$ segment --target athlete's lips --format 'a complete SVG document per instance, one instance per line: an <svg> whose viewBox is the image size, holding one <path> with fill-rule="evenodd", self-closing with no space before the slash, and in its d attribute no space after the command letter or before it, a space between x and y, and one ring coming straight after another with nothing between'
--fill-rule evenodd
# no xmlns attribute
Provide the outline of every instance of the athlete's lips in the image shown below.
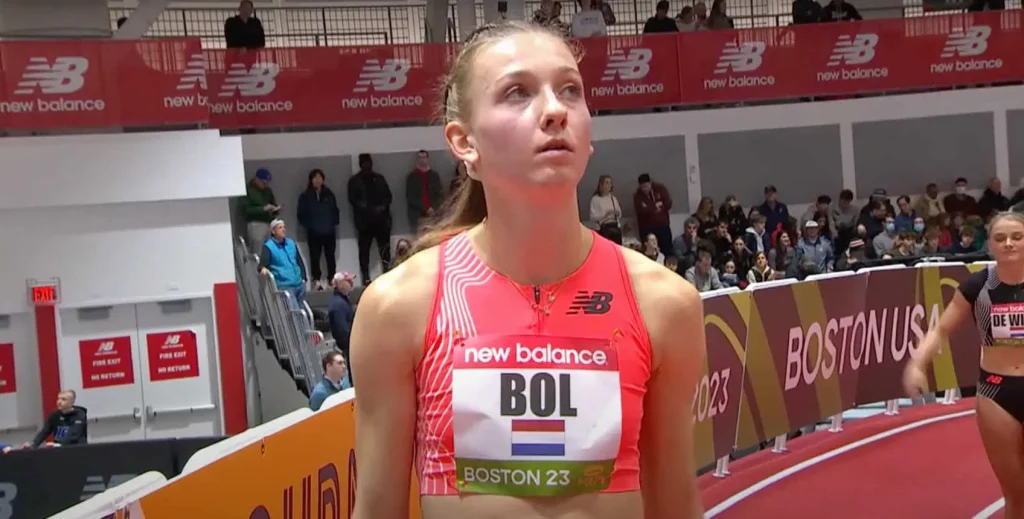
<svg viewBox="0 0 1024 519"><path fill-rule="evenodd" d="M566 139L551 139L537 149L537 153L556 152L565 152L572 153L574 150L571 144Z"/></svg>

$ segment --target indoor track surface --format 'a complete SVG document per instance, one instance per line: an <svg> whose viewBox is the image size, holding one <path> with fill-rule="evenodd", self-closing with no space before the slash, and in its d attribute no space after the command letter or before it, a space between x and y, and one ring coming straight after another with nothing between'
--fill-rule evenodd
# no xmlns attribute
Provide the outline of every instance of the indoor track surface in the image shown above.
<svg viewBox="0 0 1024 519"><path fill-rule="evenodd" d="M730 476L719 480L707 473L700 481L707 517L720 519L774 517L791 519L828 517L834 519L873 518L983 519L1003 517L1001 495L983 451L974 420L973 399L966 399L954 405L933 404L902 409L900 415L892 417L881 415L845 423L841 433L822 431L788 441L788 452L781 454L763 451L730 463Z"/></svg>

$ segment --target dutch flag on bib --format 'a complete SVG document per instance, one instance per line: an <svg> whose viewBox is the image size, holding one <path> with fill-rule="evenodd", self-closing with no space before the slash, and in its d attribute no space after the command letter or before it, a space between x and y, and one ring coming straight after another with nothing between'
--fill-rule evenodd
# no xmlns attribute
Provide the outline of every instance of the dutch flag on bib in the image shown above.
<svg viewBox="0 0 1024 519"><path fill-rule="evenodd" d="M565 456L565 420L546 420L512 419L511 424L511 456L547 456L560 457Z"/></svg>

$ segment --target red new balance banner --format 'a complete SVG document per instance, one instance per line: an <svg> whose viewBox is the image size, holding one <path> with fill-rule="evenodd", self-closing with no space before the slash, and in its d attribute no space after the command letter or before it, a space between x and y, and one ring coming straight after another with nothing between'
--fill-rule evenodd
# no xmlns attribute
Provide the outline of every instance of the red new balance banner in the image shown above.
<svg viewBox="0 0 1024 519"><path fill-rule="evenodd" d="M206 108L198 104L179 101L179 86L189 77L203 78L204 70L202 62L195 62L190 58L201 53L199 40L169 39L156 41L134 42L109 41L91 42L60 41L50 42L4 42L0 48L0 123L3 127L24 129L175 125L205 122L209 118Z"/></svg>
<svg viewBox="0 0 1024 519"><path fill-rule="evenodd" d="M138 42L101 41L13 42L0 44L0 126L19 129L145 126L209 123L218 128L347 125L384 122L423 122L429 120L439 97L438 89L455 47L435 44L376 47L285 48L245 52L200 49L198 40L175 39ZM1024 80L1024 18L1019 10L996 12L745 30L587 39L580 43L587 102L594 110L629 109L658 106L891 92L959 85L984 85Z"/></svg>

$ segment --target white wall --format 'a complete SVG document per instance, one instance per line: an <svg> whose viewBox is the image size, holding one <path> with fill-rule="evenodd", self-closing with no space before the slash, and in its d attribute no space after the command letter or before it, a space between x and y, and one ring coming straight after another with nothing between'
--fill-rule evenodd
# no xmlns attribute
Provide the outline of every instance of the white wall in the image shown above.
<svg viewBox="0 0 1024 519"><path fill-rule="evenodd" d="M1006 120L1006 110L1024 108L1024 86L962 90L910 95L899 95L850 100L645 114L595 117L593 121L594 147L600 147L600 141L685 135L689 210L674 214L672 222L675 231L679 233L686 215L694 209L702 196L697 135L709 133L836 124L840 126L843 187L856 191L852 124L856 122L900 119L985 112L993 113L997 175L1008 189L1010 181ZM351 155L354 161L358 153L387 153L445 148L440 127L412 127L378 129L249 135L242 137L245 160L260 160ZM355 240L339 240L338 269L359 272ZM792 215L800 215L812 200L787 200Z"/></svg>

